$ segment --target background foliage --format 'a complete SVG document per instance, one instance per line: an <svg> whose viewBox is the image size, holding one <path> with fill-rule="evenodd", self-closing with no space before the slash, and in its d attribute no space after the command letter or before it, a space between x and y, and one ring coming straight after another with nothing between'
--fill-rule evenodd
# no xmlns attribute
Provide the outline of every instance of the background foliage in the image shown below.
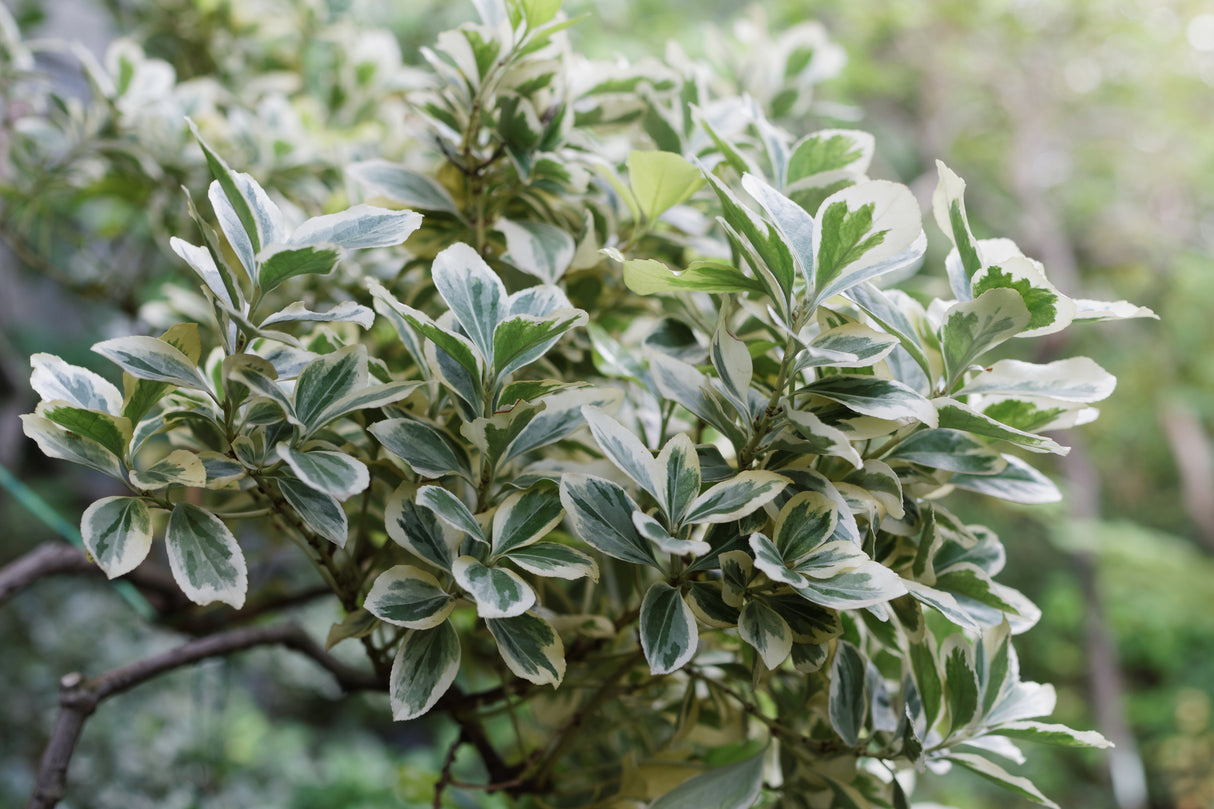
<svg viewBox="0 0 1214 809"><path fill-rule="evenodd" d="M1095 722L1082 645L1091 605L1072 569L1076 554L1091 561L1119 652L1130 720L1147 767L1152 805L1209 806L1214 627L1209 624L1211 524L1208 427L1214 422L1206 266L1214 231L1210 174L1214 145L1197 135L1214 96L1214 23L1199 2L988 3L808 5L850 56L847 70L819 92L833 114L877 132L883 173L912 184L934 182L933 158L942 155L971 183L970 216L979 235L1007 234L1043 261L1063 291L1131 299L1160 311L1163 322L1119 325L1116 335L1067 348L1093 356L1121 380L1117 397L1097 427L1084 431L1097 480L1060 468L1076 486L1070 498L1098 495L1081 522L1041 508L982 514L1015 549L1009 580L1041 605L1051 620L1023 639L1025 677L1063 684L1060 719L1081 727ZM180 102L222 139L230 162L293 190L304 204L340 207L312 177L334 180L334 166L370 151L393 157L393 108L366 104L386 94L341 61L352 41L387 59L432 41L434 33L466 16L462 10L411 4L391 18L367 5L241 4L239 15L222 3L113 3L117 30L138 32L150 57L170 60L178 79L213 76ZM164 153L129 167L151 190L133 206L122 188L107 196L107 175L83 198L44 182L10 190L5 227L29 242L27 258L44 276L5 277L4 356L8 413L27 412L24 357L49 345L73 361L87 362L85 348L112 320L133 317L137 294L176 270L162 246L181 224L178 186L204 177L201 163L177 165L185 132L169 124L182 110L148 109L147 127L166 127ZM336 766L310 730L266 698L271 689L226 692L216 681L241 678L239 663L230 671L182 675L164 688L163 726L92 727L91 771L100 785L147 768L105 752L108 734L134 733L169 747L198 777L149 786L149 805L233 804L280 775L303 807L316 795L305 774L330 772L325 789L360 791L368 783ZM113 609L114 638L101 645L81 637L81 656L57 660L63 646L44 637L57 620L18 599L19 612L0 611L9 648L24 649L17 675L25 693L43 698L6 703L6 726L29 726L32 711L49 709L56 673L121 657L122 609L103 588L69 587L52 603L67 616L83 610ZM574 29L582 47L597 54L654 52L668 36L720 56L691 31L678 5L634 3L596 9L605 24ZM1033 762L1042 786L1066 806L1108 806L1109 794L1097 754L1072 754ZM79 511L69 494L92 483L38 480L45 468L11 436L0 436L1 459L65 514ZM228 732L165 738L186 712L213 728L240 721L277 742L232 749ZM401 770L397 795L414 788L399 757L338 723L355 750L350 766ZM301 143L259 143L257 120L230 113L244 104L264 115L299 115ZM37 741L6 732L2 776L18 798L28 790L21 767ZM742 23L741 37L781 30L806 10L769 2ZM2 511L6 536L33 539L46 533L9 498ZM985 793L962 783L939 797L945 803L980 806ZM285 108L259 92L293 74L300 77ZM23 313L65 306L80 314L81 325ZM133 73L134 87L165 80L158 62ZM63 155L73 172L94 170L84 150ZM357 33L380 25L397 35L366 40ZM253 766L271 747L299 752ZM2 78L12 90L20 64L9 59ZM99 119L91 143L118 137ZM125 640L134 647L157 641L137 635ZM22 6L32 24L40 7ZM317 687L301 672L299 688ZM4 555L24 549L19 538Z"/></svg>

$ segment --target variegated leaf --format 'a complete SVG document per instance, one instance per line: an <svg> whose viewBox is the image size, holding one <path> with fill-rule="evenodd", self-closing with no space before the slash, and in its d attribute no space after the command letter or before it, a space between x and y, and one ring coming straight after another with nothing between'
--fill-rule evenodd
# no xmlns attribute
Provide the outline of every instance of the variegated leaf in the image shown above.
<svg viewBox="0 0 1214 809"><path fill-rule="evenodd" d="M780 615L763 601L751 600L742 609L738 623L739 636L757 650L767 670L774 670L788 657L792 650L793 640L791 630L788 625Z"/></svg>
<svg viewBox="0 0 1214 809"><path fill-rule="evenodd" d="M534 488L523 492L512 494L503 501L494 514L492 522L492 551L494 555L507 554L543 539L561 522L564 512L558 492L548 488Z"/></svg>
<svg viewBox="0 0 1214 809"><path fill-rule="evenodd" d="M410 630L404 637L395 657L390 674L390 701L394 720L399 721L414 719L427 713L449 689L458 674L461 660L460 637L450 621L445 621L435 628L424 630Z"/></svg>
<svg viewBox="0 0 1214 809"><path fill-rule="evenodd" d="M277 482L283 497L308 528L318 535L340 547L345 547L349 531L347 516L336 498L313 488L295 479L280 476Z"/></svg>
<svg viewBox="0 0 1214 809"><path fill-rule="evenodd" d="M776 473L762 470L747 470L729 480L716 484L703 493L690 504L685 519L686 523L720 523L733 521L756 511L780 493L788 483L788 479Z"/></svg>
<svg viewBox="0 0 1214 809"><path fill-rule="evenodd" d="M123 398L116 386L95 373L84 368L67 363L55 355L39 353L31 356L30 360L32 371L30 382L32 388L45 401L64 401L82 409L100 411L116 416L122 413Z"/></svg>
<svg viewBox="0 0 1214 809"><path fill-rule="evenodd" d="M94 502L84 511L81 521L81 534L86 549L110 580L121 576L136 568L146 557L152 545L151 513L142 499L131 497L107 497Z"/></svg>
<svg viewBox="0 0 1214 809"><path fill-rule="evenodd" d="M232 533L220 519L200 507L187 503L177 503L170 516L166 534L166 547L173 576L187 597L196 604L205 605L219 600L239 610L244 605L248 583L247 568L244 556Z"/></svg>
<svg viewBox="0 0 1214 809"><path fill-rule="evenodd" d="M370 481L368 468L360 461L344 453L324 450L305 451L293 449L286 442L277 444L277 452L300 481L310 487L344 502L352 496L366 489Z"/></svg>
<svg viewBox="0 0 1214 809"><path fill-rule="evenodd" d="M378 618L393 625L422 630L431 629L444 622L455 606L455 597L441 588L437 579L425 571L409 565L397 565L383 572L377 577L365 599L364 608Z"/></svg>
<svg viewBox="0 0 1214 809"><path fill-rule="evenodd" d="M695 653L698 643L698 631L694 616L679 590L663 582L655 582L647 591L641 606L639 629L641 644L653 675L667 674L677 670L691 660Z"/></svg>
<svg viewBox="0 0 1214 809"><path fill-rule="evenodd" d="M599 569L593 558L578 550L561 544L550 542L539 542L513 549L503 557L525 570L538 576L571 580L587 578L597 582L599 577Z"/></svg>
<svg viewBox="0 0 1214 809"><path fill-rule="evenodd" d="M508 618L498 619L487 619L486 623L497 644L499 652L507 666L515 675L535 684L559 686L564 677L566 666L563 643L549 623L532 612Z"/></svg>

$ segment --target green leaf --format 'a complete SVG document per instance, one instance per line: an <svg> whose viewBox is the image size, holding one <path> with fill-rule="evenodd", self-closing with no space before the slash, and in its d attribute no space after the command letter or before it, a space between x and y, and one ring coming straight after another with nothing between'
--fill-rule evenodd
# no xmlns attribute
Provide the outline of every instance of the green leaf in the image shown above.
<svg viewBox="0 0 1214 809"><path fill-rule="evenodd" d="M641 606L639 629L641 644L653 675L663 675L678 670L694 657L698 642L698 631L694 616L679 590L663 582L656 582L647 590Z"/></svg>
<svg viewBox="0 0 1214 809"><path fill-rule="evenodd" d="M456 440L444 431L431 424L410 418L381 420L367 428L390 452L406 461L413 470L425 478L437 478L453 474L472 481L471 462L464 444Z"/></svg>
<svg viewBox="0 0 1214 809"><path fill-rule="evenodd" d="M340 212L311 218L303 222L292 234L289 241L289 245L316 246L334 244L340 248L359 249L394 246L402 243L422 225L422 216L412 211L391 210L373 206L360 204Z"/></svg>
<svg viewBox="0 0 1214 809"><path fill-rule="evenodd" d="M562 504L557 492L547 488L533 488L524 492L512 494L503 501L494 514L492 522L492 551L494 555L510 554L515 550L540 541L559 525L564 515Z"/></svg>
<svg viewBox="0 0 1214 809"><path fill-rule="evenodd" d="M751 600L742 609L738 623L739 634L742 639L756 649L768 670L774 670L791 654L793 641L791 630L788 625L780 615L763 601Z"/></svg>
<svg viewBox="0 0 1214 809"><path fill-rule="evenodd" d="M471 556L461 556L453 561L452 572L457 583L472 596L477 606L477 612L483 618L508 618L520 615L532 607L536 601L535 593L516 573L505 569L486 566Z"/></svg>
<svg viewBox="0 0 1214 809"><path fill-rule="evenodd" d="M175 386L170 383L153 381L146 379L141 379L130 373L124 373L123 384L125 393L122 411L122 415L130 420L132 424L140 423L156 403ZM192 368L196 368L201 355L201 340L197 323L181 323L171 327L163 333L159 339L181 352L187 359Z"/></svg>
<svg viewBox="0 0 1214 809"><path fill-rule="evenodd" d="M326 637L325 648L327 652L343 641L348 639L365 637L371 634L380 624L379 620L365 609L360 608L351 612L340 621L332 624Z"/></svg>
<svg viewBox="0 0 1214 809"><path fill-rule="evenodd" d="M124 417L112 415L106 412L84 409L63 401L43 401L37 409L37 413L74 434L96 441L119 458L125 457L133 432L131 422Z"/></svg>
<svg viewBox="0 0 1214 809"><path fill-rule="evenodd" d="M81 521L81 533L86 549L110 580L121 576L136 568L146 557L152 545L152 534L150 512L142 499L133 497L107 497L94 502L84 511Z"/></svg>
<svg viewBox="0 0 1214 809"><path fill-rule="evenodd" d="M461 660L461 651L458 633L448 620L436 627L426 630L411 630L406 633L398 650L390 674L390 701L394 720L403 721L420 717L429 711L448 690L457 676Z"/></svg>
<svg viewBox="0 0 1214 809"><path fill-rule="evenodd" d="M257 282L262 292L268 292L290 278L311 274L326 274L334 268L339 257L337 251L331 248L310 246L295 248L276 246L267 254L260 255Z"/></svg>
<svg viewBox="0 0 1214 809"><path fill-rule="evenodd" d="M1010 774L994 763L976 754L951 753L945 758L998 785L1051 809L1059 809L1058 805L1044 796L1028 779Z"/></svg>
<svg viewBox="0 0 1214 809"><path fill-rule="evenodd" d="M878 275L913 265L922 256L925 246L918 204L909 189L899 184L880 180L872 180L851 186L833 194L824 201L814 219L817 225L813 233L814 255L814 294L811 310L827 299Z"/></svg>
<svg viewBox="0 0 1214 809"><path fill-rule="evenodd" d="M588 321L587 312L567 307L542 318L526 315L517 315L505 318L497 324L493 337L493 353L496 376L500 379L533 362L548 352L561 336L571 329L585 325Z"/></svg>
<svg viewBox="0 0 1214 809"><path fill-rule="evenodd" d="M497 644L499 652L507 666L515 675L535 684L559 686L564 677L566 666L563 643L549 623L533 613L525 613L514 617L498 619L487 619L486 623Z"/></svg>
<svg viewBox="0 0 1214 809"><path fill-rule="evenodd" d="M727 234L734 245L745 255L755 271L765 292L776 305L782 319L787 320L790 314L790 300L797 273L797 263L784 239L774 228L743 205L732 191L712 174L706 176L720 201Z"/></svg>
<svg viewBox="0 0 1214 809"><path fill-rule="evenodd" d="M450 539L432 510L418 506L414 500L415 492L410 484L404 484L390 495L385 506L386 528L391 539L420 558L444 570L449 570L454 559L453 548L457 541L454 536Z"/></svg>
<svg viewBox="0 0 1214 809"><path fill-rule="evenodd" d="M802 388L800 392L816 395L841 404L854 412L880 419L893 420L914 420L932 427L936 426L938 418L936 408L933 403L902 383L892 380L860 375L838 374L819 379Z"/></svg>
<svg viewBox="0 0 1214 809"><path fill-rule="evenodd" d="M793 146L787 169L786 185L798 188L825 187L845 179L862 177L867 170L875 150L875 139L870 133L857 130L832 129L815 132L803 138Z"/></svg>
<svg viewBox="0 0 1214 809"><path fill-rule="evenodd" d="M756 292L763 293L765 287L732 265L723 261L706 259L694 261L684 270L676 270L655 259L626 259L623 264L623 275L625 283L635 294L649 295L680 291L692 291L723 294Z"/></svg>
<svg viewBox="0 0 1214 809"><path fill-rule="evenodd" d="M284 498L308 528L319 536L341 547L345 546L349 532L347 516L336 498L330 495L316 490L298 480L283 477L276 480Z"/></svg>
<svg viewBox="0 0 1214 809"><path fill-rule="evenodd" d="M765 750L755 755L723 767L716 767L694 776L650 804L650 809L750 809L760 798L763 781Z"/></svg>
<svg viewBox="0 0 1214 809"><path fill-rule="evenodd" d="M455 606L455 597L443 590L434 576L425 571L409 565L397 565L381 573L375 580L365 599L364 608L380 619L391 624L411 629L429 630L444 622Z"/></svg>
<svg viewBox="0 0 1214 809"><path fill-rule="evenodd" d="M349 175L371 193L415 209L445 213L459 217L460 211L449 193L444 187L428 176L407 170L401 166L381 160L374 160L351 164L347 169Z"/></svg>
<svg viewBox="0 0 1214 809"><path fill-rule="evenodd" d="M972 290L974 295L979 297L987 290L1005 288L1016 290L1030 315L1026 330L1018 336L1033 337L1055 333L1069 326L1074 319L1076 310L1075 302L1058 291L1056 287L1048 281L1039 263L1022 256L1010 256L996 266L986 266L972 277Z"/></svg>
<svg viewBox="0 0 1214 809"><path fill-rule="evenodd" d="M1093 748L1108 749L1115 745L1098 732L1092 731L1078 731L1063 725L1028 721L1004 723L991 731L1010 738L1074 748Z"/></svg>
<svg viewBox="0 0 1214 809"><path fill-rule="evenodd" d="M597 407L582 407L585 421L605 457L643 489L664 503L664 495L658 487L654 457L636 435Z"/></svg>
<svg viewBox="0 0 1214 809"><path fill-rule="evenodd" d="M215 182L209 195L225 233L236 249L236 229L224 221L226 217L217 202L222 201L240 225L240 230L249 244L251 254L255 254L265 245L278 240L278 221L281 217L281 213L251 176L232 171L224 161L209 146L201 136L194 122L187 118L188 125L203 151L209 168ZM252 263L245 263L246 268L252 275L253 268ZM223 197L218 193L221 188Z"/></svg>
<svg viewBox="0 0 1214 809"><path fill-rule="evenodd" d="M641 510L618 484L598 477L575 473L563 475L560 485L560 497L575 532L584 542L607 555L627 562L658 567L650 542L641 535L633 522L632 515Z"/></svg>
<svg viewBox="0 0 1214 809"><path fill-rule="evenodd" d="M837 645L834 660L831 666L828 707L831 725L847 747L853 748L857 746L864 727L868 708L865 679L866 662L859 650L849 642L840 640Z"/></svg>
<svg viewBox="0 0 1214 809"><path fill-rule="evenodd" d="M1023 331L1031 317L1018 292L1007 289L991 289L971 301L958 304L948 311L941 333L941 341L946 377L951 388L972 363L992 348Z"/></svg>
<svg viewBox="0 0 1214 809"><path fill-rule="evenodd" d="M682 156L670 152L654 151L632 151L627 159L630 184L644 217L652 222L668 209L685 201L704 184L704 179L699 169L689 163Z"/></svg>
<svg viewBox="0 0 1214 809"><path fill-rule="evenodd" d="M494 364L494 349L493 336L498 324L506 314L507 296L503 283L473 248L463 243L457 243L436 255L432 267L432 277L436 288L476 347L487 365Z"/></svg>
<svg viewBox="0 0 1214 809"><path fill-rule="evenodd" d="M653 464L653 483L659 494L659 503L673 526L682 524L691 505L699 494L702 481L700 464L696 449L689 436L681 433L666 443Z"/></svg>
<svg viewBox="0 0 1214 809"><path fill-rule="evenodd" d="M174 450L169 455L153 464L141 473L132 469L129 474L131 484L137 488L145 491L157 489L171 485L182 485L190 487L205 487L207 480L206 468L196 453L188 450Z"/></svg>
<svg viewBox="0 0 1214 809"><path fill-rule="evenodd" d="M175 579L187 597L196 604L204 605L219 601L238 609L244 605L248 583L247 568L244 556L233 535L221 520L206 510L189 503L177 503L170 516L166 534L166 547L171 570Z"/></svg>
<svg viewBox="0 0 1214 809"><path fill-rule="evenodd" d="M352 496L366 489L370 481L368 468L362 462L344 453L324 450L302 451L293 449L283 441L276 445L277 452L303 484L343 502Z"/></svg>
<svg viewBox="0 0 1214 809"><path fill-rule="evenodd" d="M587 578L597 582L599 577L599 569L594 559L578 550L561 544L549 542L538 542L510 550L504 557L530 573L544 577L572 580Z"/></svg>
<svg viewBox="0 0 1214 809"><path fill-rule="evenodd" d="M563 229L543 222L527 221L513 221L502 219L494 226L506 239L506 253L501 257L521 271L538 278L546 284L556 284L572 263L576 250L573 238Z"/></svg>
<svg viewBox="0 0 1214 809"><path fill-rule="evenodd" d="M782 491L789 482L787 478L773 472L748 470L740 473L732 479L713 485L689 505L685 521L689 523L721 523L733 521L752 513L771 500Z"/></svg>
<svg viewBox="0 0 1214 809"><path fill-rule="evenodd" d="M456 495L439 486L427 485L418 490L416 499L418 504L432 511L438 518L452 527L467 534L476 540L488 544L482 527L465 504Z"/></svg>
<svg viewBox="0 0 1214 809"><path fill-rule="evenodd" d="M35 441L42 452L49 457L65 460L83 465L120 480L124 479L123 469L119 459L109 450L96 441L67 431L48 419L36 414L25 414L20 416L25 435Z"/></svg>
<svg viewBox="0 0 1214 809"><path fill-rule="evenodd" d="M980 475L954 474L949 482L957 487L1017 503L1033 505L1060 501L1062 497L1056 485L1040 472L1019 458L1010 455L1005 457L1008 466L1002 471L993 475Z"/></svg>
<svg viewBox="0 0 1214 809"><path fill-rule="evenodd" d="M123 396L114 385L92 371L67 363L55 355L39 353L31 356L32 373L30 383L34 391L45 401L63 401L81 409L104 412L116 416L122 413Z"/></svg>
<svg viewBox="0 0 1214 809"><path fill-rule="evenodd" d="M146 336L129 336L104 341L93 345L92 350L116 363L132 376L138 379L167 383L191 389L204 391L208 389L194 361L165 340Z"/></svg>
<svg viewBox="0 0 1214 809"><path fill-rule="evenodd" d="M966 433L950 429L928 429L913 433L888 456L886 460L896 459L943 470L978 475L995 474L1007 467L1007 460Z"/></svg>

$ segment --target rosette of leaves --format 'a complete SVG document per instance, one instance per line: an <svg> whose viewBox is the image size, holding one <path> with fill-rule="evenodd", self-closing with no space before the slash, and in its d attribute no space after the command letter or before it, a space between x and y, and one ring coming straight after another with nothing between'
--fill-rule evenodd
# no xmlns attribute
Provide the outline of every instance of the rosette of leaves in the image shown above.
<svg viewBox="0 0 1214 809"><path fill-rule="evenodd" d="M480 3L481 22L443 35L426 57L436 81L419 104L445 161L434 172L378 161L353 165L350 178L372 196L422 213L364 205L294 224L256 181L229 168L204 142L216 229L198 218L206 244L171 243L202 281L211 323L101 342L95 349L124 369L124 389L46 354L35 358L34 387L44 399L25 427L46 453L109 473L132 491L89 507L82 528L91 553L111 577L143 561L161 522L174 575L195 602L244 603L247 566L230 524L267 517L300 546L347 612L329 641L359 637L382 676L397 720L449 710L496 780L484 784L570 806L614 797L663 807L752 806L765 792L773 806L907 806L902 771L959 765L1050 806L1037 789L994 759L1021 760L1018 739L1101 747L1103 738L1041 721L1054 708L1052 688L1021 681L1011 638L1040 617L1026 597L998 582L1005 549L989 529L963 523L943 501L956 488L1027 504L1057 500L1059 490L1026 459L1067 450L1041 432L1090 421L1114 380L1086 358L1035 364L1005 357L1022 339L1052 334L1079 321L1150 315L1128 304L1071 300L1007 239L975 239L965 213L963 182L942 164L931 213L953 246L938 273L948 278L953 299L922 302L892 286L922 265L927 243L919 204L905 185L867 177L875 143L868 133L833 128L791 139L751 101L720 97L672 69L660 91L622 115L603 82L575 97L562 54L559 2ZM321 287L344 251L391 247L409 239L398 279L333 290L339 303L322 312L282 300L302 277ZM631 137L627 149L596 155L594 136ZM171 448L149 464L144 456L162 433ZM732 109L729 122L702 112Z"/></svg>

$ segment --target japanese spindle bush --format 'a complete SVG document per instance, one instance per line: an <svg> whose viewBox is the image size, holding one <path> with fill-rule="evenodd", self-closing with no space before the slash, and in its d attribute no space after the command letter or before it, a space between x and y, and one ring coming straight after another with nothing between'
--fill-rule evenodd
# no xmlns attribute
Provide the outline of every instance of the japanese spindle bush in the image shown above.
<svg viewBox="0 0 1214 809"><path fill-rule="evenodd" d="M906 807L914 773L963 766L1043 805L1052 803L996 760L1022 760L1018 740L1103 747L1102 737L1041 721L1055 706L1052 687L1020 680L1012 639L1040 617L1026 597L996 581L1006 552L989 529L961 522L945 505L953 488L1029 505L1057 500L1060 491L1026 459L1066 450L1041 432L1088 422L1115 381L1086 357L1041 364L1008 358L1076 322L1149 314L1133 306L1069 299L1008 239L976 239L966 219L962 180L941 163L930 215L952 247L935 274L952 298L922 301L892 287L923 264L927 242L919 204L905 185L867 178L874 138L854 129L787 133L733 80L672 54L672 65L586 66L569 53L556 1L507 0L423 51L430 83L408 95L418 139L404 164L364 159L345 171L351 208L308 218L197 138L215 182L192 210L199 232L172 239L171 248L202 282L193 309L206 315L156 336L115 337L93 347L123 372L120 384L45 353L34 356L32 385L43 400L23 424L44 453L106 473L130 491L92 503L80 525L89 554L112 579L163 553L181 590L194 603L233 612L257 598L260 554L295 545L345 611L328 641L361 643L399 721L448 713L483 760L484 787L562 807L653 801L652 807ZM809 25L784 34L765 55L786 84L766 108L794 109L832 47Z"/></svg>

